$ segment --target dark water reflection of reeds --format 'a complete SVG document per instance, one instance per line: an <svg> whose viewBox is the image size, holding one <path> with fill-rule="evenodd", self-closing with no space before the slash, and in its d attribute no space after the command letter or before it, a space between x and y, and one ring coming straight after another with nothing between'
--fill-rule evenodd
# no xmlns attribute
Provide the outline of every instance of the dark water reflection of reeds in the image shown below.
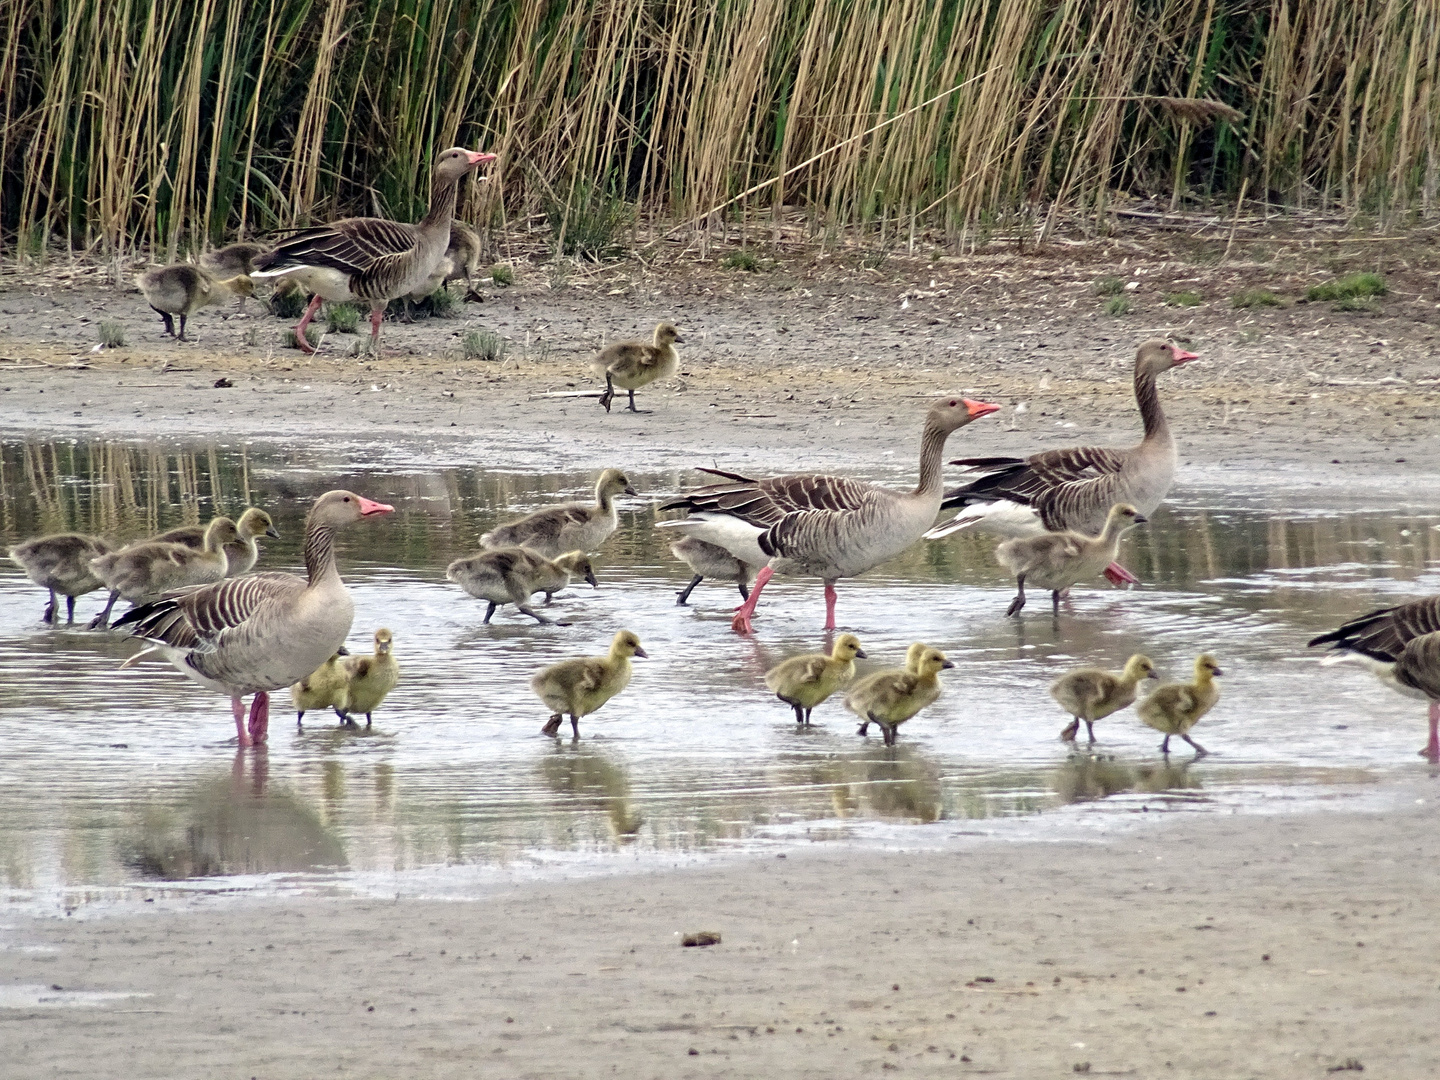
<svg viewBox="0 0 1440 1080"><path fill-rule="evenodd" d="M376 625L394 630L404 678L369 732L346 732L323 720L296 731L279 693L264 760L236 757L226 703L189 685L161 664L116 671L133 646L117 638L40 626L41 595L7 562L0 580L0 883L24 891L159 879L351 869L363 873L631 852L689 852L800 833L814 840L922 824L1032 815L1076 802L1092 810L1154 800L1200 808L1244 802L1262 789L1354 788L1410 763L1423 731L1421 714L1356 672L1316 668L1302 645L1312 633L1378 603L1440 590L1440 499L1398 508L1338 505L1263 492L1184 490L1127 541L1122 556L1147 584L1135 593L1082 587L1060 617L1003 618L1010 589L980 536L920 545L863 579L841 585L840 615L879 661L894 660L915 637L940 644L957 663L939 703L904 728L894 750L855 737L851 719L833 702L816 711L817 729L798 733L758 677L781 657L821 646L819 589L781 581L768 590L755 639L739 639L726 628L733 587L702 585L688 609L674 607L674 592L690 577L652 527L659 497L694 481L679 471L629 473L645 498L624 503L621 528L597 560L601 585L556 598L574 626L543 630L504 616L482 628L482 606L444 582L444 567L501 518L589 491L590 475L410 466L393 446L378 469L332 447L51 441L0 443L0 540L74 528L124 541L254 504L269 510L283 536L266 548L260 568L297 568L304 512L315 493L340 485L397 505L393 519L358 527L342 539L342 564L358 605L350 647L364 650ZM1050 678L1081 661L1119 665L1132 650L1150 652L1166 676L1185 676L1194 653L1209 648L1226 659L1225 695L1200 740L1217 753L1197 763L1158 758L1155 735L1126 713L1100 723L1095 752L1072 754L1054 738L1065 720L1044 692ZM620 624L637 629L651 653L626 695L583 724L579 744L537 737L544 715L525 685L538 664L600 648Z"/></svg>

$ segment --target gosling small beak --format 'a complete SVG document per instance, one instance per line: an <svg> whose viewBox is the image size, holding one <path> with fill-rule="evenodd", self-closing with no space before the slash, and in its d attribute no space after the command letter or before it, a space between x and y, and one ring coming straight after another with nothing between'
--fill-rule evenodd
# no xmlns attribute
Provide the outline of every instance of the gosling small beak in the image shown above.
<svg viewBox="0 0 1440 1080"><path fill-rule="evenodd" d="M472 166L478 166L497 160L497 155L492 153L486 153L474 151L466 151L468 156L469 162Z"/></svg>
<svg viewBox="0 0 1440 1080"><path fill-rule="evenodd" d="M1199 354L1191 353L1173 344L1170 346L1174 360L1174 366L1180 366L1192 360L1199 358Z"/></svg>
<svg viewBox="0 0 1440 1080"><path fill-rule="evenodd" d="M598 582L592 570L586 572L585 579L593 588L598 588Z"/></svg>
<svg viewBox="0 0 1440 1080"><path fill-rule="evenodd" d="M393 512L395 508L391 505L377 502L369 500L363 497L358 497L360 509L362 517L366 517Z"/></svg>
<svg viewBox="0 0 1440 1080"><path fill-rule="evenodd" d="M1213 676L1220 676L1224 675L1223 669L1218 668L1212 668L1211 672Z"/></svg>
<svg viewBox="0 0 1440 1080"><path fill-rule="evenodd" d="M952 668L956 665L947 659L942 663L942 669L947 669Z"/></svg>
<svg viewBox="0 0 1440 1080"><path fill-rule="evenodd" d="M264 535L276 539L280 539L280 534L276 528L272 525L267 527Z"/></svg>
<svg viewBox="0 0 1440 1080"><path fill-rule="evenodd" d="M962 401L967 407L969 415L972 419L977 419L993 413L999 411L1001 407L1000 405L963 398Z"/></svg>
<svg viewBox="0 0 1440 1080"><path fill-rule="evenodd" d="M858 658L868 658L866 652L861 649L857 649L854 655Z"/></svg>
<svg viewBox="0 0 1440 1080"><path fill-rule="evenodd" d="M1148 518L1140 514L1136 514L1133 520L1133 524L1144 524L1148 522Z"/></svg>
<svg viewBox="0 0 1440 1080"><path fill-rule="evenodd" d="M1158 672L1152 670L1148 673L1147 678L1157 680L1160 678Z"/></svg>
<svg viewBox="0 0 1440 1080"><path fill-rule="evenodd" d="M624 494L631 496L638 496L639 494L633 486L628 483L624 489Z"/></svg>
<svg viewBox="0 0 1440 1080"><path fill-rule="evenodd" d="M350 656L349 650L343 645L337 648L336 653L337 655L346 656Z"/></svg>
<svg viewBox="0 0 1440 1080"><path fill-rule="evenodd" d="M642 647L638 646L635 649L634 655L643 658L648 658L648 655Z"/></svg>

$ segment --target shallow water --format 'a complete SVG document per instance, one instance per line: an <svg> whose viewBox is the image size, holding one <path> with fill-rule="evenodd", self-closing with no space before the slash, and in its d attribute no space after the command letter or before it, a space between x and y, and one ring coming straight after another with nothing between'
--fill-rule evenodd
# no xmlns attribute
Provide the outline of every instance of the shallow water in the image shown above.
<svg viewBox="0 0 1440 1080"><path fill-rule="evenodd" d="M903 728L896 749L856 736L854 722L833 699L805 732L763 687L762 672L783 657L822 646L823 603L818 583L777 580L766 591L752 640L728 631L734 585L704 583L684 609L673 601L689 575L652 527L659 498L694 480L682 472L629 474L646 497L623 504L621 529L596 560L601 587L568 589L550 611L574 624L547 628L506 610L483 627L484 606L444 580L444 567L496 522L590 489L592 475L538 471L538 449L508 455L514 472L448 466L428 447L317 444L298 447L12 441L0 445L0 540L76 528L123 540L253 503L271 511L283 539L269 542L261 568L298 568L303 514L311 496L340 485L397 505L397 513L342 535L340 564L357 604L351 652L367 651L374 627L391 628L404 675L370 730L346 731L311 713L302 732L287 718L288 694L276 694L268 752L237 754L228 705L157 662L117 671L134 642L80 629L101 604L99 592L78 601L76 628L47 629L39 620L44 597L7 561L0 574L0 882L11 900L63 907L201 878L225 889L294 880L363 883L444 867L604 866L616 856L667 860L758 845L859 837L904 844L920 824L1002 818L1040 821L1063 806L1106 815L1179 808L1213 811L1363 792L1384 776L1418 770L1424 708L1388 693L1358 668L1321 668L1303 646L1308 637L1370 607L1440 590L1440 501L1338 506L1330 491L1181 489L1122 549L1122 558L1147 584L1139 591L1079 587L1056 619L1040 592L1019 620L1003 616L1012 591L980 537L925 544L840 590L839 621L859 634L873 664L897 662L912 639L940 645L956 663L939 702ZM1194 732L1210 757L1159 756L1157 736L1127 712L1098 724L1094 751L1072 755L1056 737L1065 720L1044 690L1054 676L1082 662L1116 666L1143 649L1167 677L1185 677L1197 651L1216 651L1225 670L1222 701ZM635 629L648 649L627 692L582 724L580 742L538 736L547 713L527 688L536 667L564 656L601 652L619 627Z"/></svg>

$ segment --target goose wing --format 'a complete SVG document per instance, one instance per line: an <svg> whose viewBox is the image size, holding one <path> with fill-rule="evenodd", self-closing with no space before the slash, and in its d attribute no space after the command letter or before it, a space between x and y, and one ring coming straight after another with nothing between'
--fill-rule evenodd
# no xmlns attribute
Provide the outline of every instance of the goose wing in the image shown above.
<svg viewBox="0 0 1440 1080"><path fill-rule="evenodd" d="M378 218L348 218L326 225L299 230L254 260L256 269L264 277L305 266L330 268L351 275L374 274L388 264L408 257L418 243L419 235L414 226Z"/></svg>
<svg viewBox="0 0 1440 1080"><path fill-rule="evenodd" d="M1413 639L1440 632L1440 595L1377 610L1347 622L1335 630L1310 640L1309 647L1328 643L1332 648L1356 652L1384 662L1395 662Z"/></svg>
<svg viewBox="0 0 1440 1080"><path fill-rule="evenodd" d="M132 635L180 650L192 652L212 652L230 635L244 628L263 611L281 606L304 591L307 582L295 575L273 572L228 579L216 583L176 591L157 601L135 607L115 622L115 628L133 624Z"/></svg>
<svg viewBox="0 0 1440 1080"><path fill-rule="evenodd" d="M983 458L957 459L949 463L984 473L978 479L946 493L941 508L952 508L1004 499L1041 509L1043 504L1054 501L1062 492L1069 492L1072 500L1078 491L1088 490L1074 485L1090 485L1119 473L1125 463L1125 452L1101 447L1081 447L1039 453L1024 459L1006 458Z"/></svg>
<svg viewBox="0 0 1440 1080"><path fill-rule="evenodd" d="M789 514L801 511L852 511L865 505L874 489L873 485L848 478L818 474L792 474L757 481L735 474L705 469L728 477L733 482L702 487L662 504L661 509L684 509L688 511L726 514L761 528L769 528L778 524Z"/></svg>
<svg viewBox="0 0 1440 1080"><path fill-rule="evenodd" d="M1394 673L1398 682L1425 693L1433 701L1440 701L1440 632L1433 632L1412 639L1407 642L1395 666Z"/></svg>

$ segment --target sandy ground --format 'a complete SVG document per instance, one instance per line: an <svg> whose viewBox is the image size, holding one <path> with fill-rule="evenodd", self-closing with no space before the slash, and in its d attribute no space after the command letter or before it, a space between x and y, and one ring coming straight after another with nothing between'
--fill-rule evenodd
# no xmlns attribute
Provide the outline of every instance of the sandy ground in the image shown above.
<svg viewBox="0 0 1440 1080"><path fill-rule="evenodd" d="M0 1008L7 1076L40 1077L847 1076L885 1073L1315 1078L1353 1063L1380 1077L1436 1076L1440 954L1433 925L1437 854L1432 777L1392 791L1392 810L1271 817L1181 817L1097 842L990 844L911 854L829 849L672 872L515 887L473 902L302 900L191 904L68 922L8 918L1 984L150 993L95 1008ZM1307 242L1209 247L1164 234L1021 254L1003 248L966 259L890 256L873 269L847 259L784 254L759 275L683 263L623 263L560 279L535 266L455 319L386 325L387 360L354 359L338 334L312 360L279 345L278 319L215 309L195 316L192 345L161 340L158 319L93 266L0 273L0 427L11 433L453 440L456 451L495 464L519 448L553 447L556 466L632 462L885 471L911 456L925 397L962 391L1006 405L998 416L961 433L950 449L984 455L1136 437L1128 374L1135 344L1154 333L1174 334L1205 359L1163 379L1162 394L1182 444L1182 482L1229 476L1336 484L1354 493L1435 483L1440 454L1440 365L1436 356L1437 264L1433 236L1400 246ZM545 396L595 388L583 361L601 342L645 332L663 317L686 333L679 378L639 395L650 415L604 414L590 398ZM1307 286L1353 268L1385 270L1391 293L1368 313L1293 302ZM511 355L498 363L461 358L460 335L478 327L505 335ZM1107 316L1091 283L1111 273L1135 284L1131 315ZM1242 287L1274 288L1287 306L1236 310L1228 298ZM99 318L124 321L130 346L93 352ZM721 931L717 948L680 949L675 931ZM1170 307L1162 298L1184 288L1203 295L1200 307Z"/></svg>
<svg viewBox="0 0 1440 1080"><path fill-rule="evenodd" d="M1433 926L1440 854L1434 776L1390 790L1395 807L1379 814L1337 810L1274 817L1153 815L1098 842L984 843L912 854L818 849L703 868L508 888L477 902L314 899L232 903L221 900L96 917L34 922L6 919L3 984L149 994L94 1007L35 1006L0 1009L7 1077L173 1078L178 1077L825 1077L883 1075L1057 1077L1086 1071L1097 1076L1320 1078L1349 1066L1379 1077L1424 1078L1440 1071L1440 943ZM677 933L718 931L720 946L682 949Z"/></svg>

